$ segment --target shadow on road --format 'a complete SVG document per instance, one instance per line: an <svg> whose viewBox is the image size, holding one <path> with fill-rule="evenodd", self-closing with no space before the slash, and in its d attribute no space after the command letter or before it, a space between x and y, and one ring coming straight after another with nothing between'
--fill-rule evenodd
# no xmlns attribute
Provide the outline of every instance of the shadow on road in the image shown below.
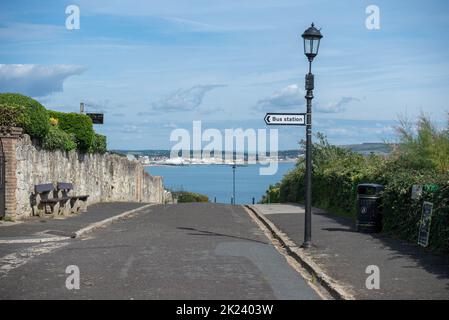
<svg viewBox="0 0 449 320"><path fill-rule="evenodd" d="M195 228L189 227L177 227L177 229L191 231L195 231L199 233L188 233L188 235L203 236L217 236L233 238L237 239L250 241L259 243L264 244L269 244L266 242L262 241L238 236L225 234L204 230L200 230Z"/></svg>
<svg viewBox="0 0 449 320"><path fill-rule="evenodd" d="M352 229L338 228L322 228L322 230L327 231L333 232L337 231L344 232L356 233L358 232Z"/></svg>

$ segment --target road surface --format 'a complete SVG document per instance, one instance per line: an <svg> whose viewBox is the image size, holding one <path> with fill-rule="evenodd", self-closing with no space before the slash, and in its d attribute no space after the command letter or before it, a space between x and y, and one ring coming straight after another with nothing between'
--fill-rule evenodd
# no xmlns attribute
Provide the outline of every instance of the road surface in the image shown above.
<svg viewBox="0 0 449 320"><path fill-rule="evenodd" d="M0 245L0 299L264 299L319 299L318 295L308 284L287 262L241 206L236 206L204 203L199 204L154 205L129 218L119 221L93 232L82 238L39 244ZM69 290L66 286L67 277L66 268L71 265L78 267L80 274L80 288Z"/></svg>

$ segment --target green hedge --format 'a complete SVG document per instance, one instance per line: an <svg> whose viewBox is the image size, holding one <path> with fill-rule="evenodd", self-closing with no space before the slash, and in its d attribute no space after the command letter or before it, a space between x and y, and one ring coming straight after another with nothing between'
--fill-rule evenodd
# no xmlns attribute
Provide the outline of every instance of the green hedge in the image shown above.
<svg viewBox="0 0 449 320"><path fill-rule="evenodd" d="M29 134L32 137L40 139L44 138L47 134L50 128L48 118L45 107L43 106L37 101L31 98L20 94L10 93L0 94L0 124L8 126L19 126L23 128L25 133Z"/></svg>
<svg viewBox="0 0 449 320"><path fill-rule="evenodd" d="M356 215L356 186L360 183L379 183L385 186L382 196L382 200L384 212L384 232L416 244L418 235L423 201L431 201L434 205L431 228L429 248L439 251L449 252L449 172L438 171L438 167L432 168L425 167L417 168L404 166L404 155L393 155L386 159L374 155L366 157L341 148L329 145L324 139L313 146L313 179L312 190L313 205L337 214L353 217ZM304 179L305 173L303 161L299 161L296 167L283 178L279 186L279 202L295 202L304 203L305 187ZM411 200L411 189L414 184L419 184L424 186L423 196L417 200ZM269 192L276 192L276 188L270 187ZM268 202L265 195L261 202Z"/></svg>
<svg viewBox="0 0 449 320"><path fill-rule="evenodd" d="M347 172L332 171L322 172L314 172L312 190L314 206L329 210L334 213L355 218L356 212L356 185L365 182L371 182L383 184L385 188L382 199L384 211L384 226L383 231L396 237L415 243L417 240L423 201L429 201L435 204L432 218L430 238L430 247L435 250L449 252L449 173L439 174L431 170L412 170L405 168L400 169L393 167L387 169L388 162L372 175L361 178L357 175L364 171L354 171L352 175ZM295 202L304 203L304 168L297 168L285 176L280 184L279 192L280 202ZM425 186L437 185L439 189L424 188L423 196L418 200L411 200L411 189L414 184L420 184ZM262 201L266 202L265 196Z"/></svg>
<svg viewBox="0 0 449 320"><path fill-rule="evenodd" d="M98 134L95 133L91 148L89 150L90 153L97 153L104 154L106 151L107 153L107 141L106 136Z"/></svg>
<svg viewBox="0 0 449 320"><path fill-rule="evenodd" d="M205 195L200 194L191 192L179 191L175 191L177 192L173 192L174 197L177 198L178 202L179 203L198 202L209 202L209 198Z"/></svg>
<svg viewBox="0 0 449 320"><path fill-rule="evenodd" d="M100 153L105 153L107 149L106 137L95 133L93 127L91 118L86 115L74 113L66 113L48 110L37 101L29 97L20 94L4 93L0 95L0 126L15 126L22 127L25 133L29 134L32 138L37 138L45 149L54 150L59 149L69 151L76 148L83 152ZM57 125L52 126L50 123L50 118L54 118L58 120Z"/></svg>
<svg viewBox="0 0 449 320"><path fill-rule="evenodd" d="M49 110L47 116L47 122L50 117L58 119L58 126L66 132L75 136L76 143L79 150L85 152L92 150L95 137L95 134L91 118L86 115L82 114L72 113L66 113L54 111Z"/></svg>
<svg viewBox="0 0 449 320"><path fill-rule="evenodd" d="M435 249L443 251L449 251L449 173L442 174L430 169L413 170L402 168L390 168L379 173L378 178L386 187L383 193L384 219L384 231L411 242L416 243L418 238L418 232L422 210L423 201L431 201L434 205L432 217L430 237L430 246ZM422 198L415 200L411 200L411 191L414 184L424 185Z"/></svg>
<svg viewBox="0 0 449 320"><path fill-rule="evenodd" d="M76 144L74 135L67 133L61 129L57 126L51 126L49 131L43 140L42 143L43 148L49 150L57 150L57 149L66 151L70 151L76 149Z"/></svg>
<svg viewBox="0 0 449 320"><path fill-rule="evenodd" d="M28 117L26 116L25 107L17 105L12 105L8 104L0 103L0 126L25 127L23 126L27 123Z"/></svg>

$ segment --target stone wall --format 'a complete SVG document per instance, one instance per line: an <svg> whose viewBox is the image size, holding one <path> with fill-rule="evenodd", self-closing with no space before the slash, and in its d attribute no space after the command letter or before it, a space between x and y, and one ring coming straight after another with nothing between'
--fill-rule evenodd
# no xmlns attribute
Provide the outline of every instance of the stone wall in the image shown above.
<svg viewBox="0 0 449 320"><path fill-rule="evenodd" d="M28 135L22 135L15 143L15 181L16 185L15 194L16 205L14 210L7 210L7 215L15 215L15 218L22 219L33 215L30 197L34 192L34 185L45 183L70 182L74 184L73 195L90 194L88 204L99 202L120 201L128 201L161 203L165 201L165 194L161 177L149 175L144 171L144 167L137 161L131 161L122 156L111 154L81 154L75 151L69 152L44 150L32 143Z"/></svg>

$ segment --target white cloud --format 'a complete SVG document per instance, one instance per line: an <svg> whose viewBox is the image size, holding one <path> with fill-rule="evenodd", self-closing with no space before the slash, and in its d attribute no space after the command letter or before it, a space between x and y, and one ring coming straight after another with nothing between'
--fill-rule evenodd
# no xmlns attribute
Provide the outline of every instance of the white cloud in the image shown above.
<svg viewBox="0 0 449 320"><path fill-rule="evenodd" d="M195 109L200 106L206 93L216 88L225 87L222 85L198 85L185 90L180 89L170 94L156 102L151 105L153 110L169 112L184 111L191 111Z"/></svg>
<svg viewBox="0 0 449 320"><path fill-rule="evenodd" d="M291 109L296 108L299 106L304 105L304 95L297 84L291 84L280 90L273 93L271 96L258 101L256 108L260 110L266 111L270 111L274 112L280 108L283 109Z"/></svg>
<svg viewBox="0 0 449 320"><path fill-rule="evenodd" d="M36 97L46 96L47 95L54 92L63 92L63 84L66 79L73 75L78 75L85 71L85 67L74 65L48 65L50 66L33 64L0 64L0 92L16 92Z"/></svg>
<svg viewBox="0 0 449 320"><path fill-rule="evenodd" d="M291 84L275 92L269 97L262 99L257 102L256 109L264 111L270 111L272 112L293 109L299 110L297 108L305 105L305 95L304 91L300 89L299 85L295 84ZM359 101L359 99L352 97L343 97L337 102L332 102L324 105L320 104L313 104L313 112L324 113L337 113L345 111L346 107L350 102Z"/></svg>
<svg viewBox="0 0 449 320"><path fill-rule="evenodd" d="M335 113L344 112L346 109L347 104L354 101L360 101L359 99L352 97L342 97L338 102L334 103L329 103L326 105L317 104L313 111L324 113Z"/></svg>

